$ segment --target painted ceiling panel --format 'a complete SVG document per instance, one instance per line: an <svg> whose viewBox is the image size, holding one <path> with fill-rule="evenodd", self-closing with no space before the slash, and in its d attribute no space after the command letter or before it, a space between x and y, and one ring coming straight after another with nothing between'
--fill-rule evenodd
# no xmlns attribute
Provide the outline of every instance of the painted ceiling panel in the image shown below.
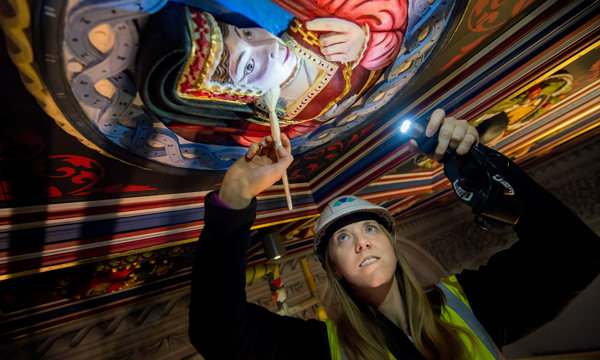
<svg viewBox="0 0 600 360"><path fill-rule="evenodd" d="M228 165L246 151L240 139L266 123L257 90L234 84L241 97L224 101L169 97L178 101L168 112L156 110L144 95L138 70L154 63L144 63L137 50L148 48L153 36L145 25L173 8L182 14L183 2L151 1L112 2L47 0L30 3L14 0L2 14L2 97L6 111L0 122L0 302L3 315L1 337L6 340L39 331L165 291L176 291L189 286L190 265L196 239L203 227L203 196L217 188ZM423 123L435 108L443 108L450 115L468 120L478 128L487 145L500 150L525 167L543 162L558 153L597 137L600 129L600 3L596 1L433 1L403 1L407 15L399 46L388 64L369 73L351 100L344 94L328 95L320 115L347 100L346 107L335 114L297 124L289 115L297 103L280 103L282 131L298 131L292 141L295 160L288 170L294 211L288 211L281 182L260 196L255 229L277 226L289 255L302 253L311 247L313 223L323 205L338 195L353 193L387 207L397 217L410 217L457 201L440 165L408 151L407 138L398 131L400 121L407 119ZM257 3L250 8L241 3L189 1L184 4L211 12L216 19L238 25L257 24L284 38L296 28L269 15L280 11L291 18L321 11L310 7L293 10L286 1ZM267 259L257 239L249 250L249 265L263 264ZM166 72L154 79L163 93L174 90L176 81ZM252 94L259 105L235 102ZM345 81L353 78L341 70L336 76ZM163 30L185 37L175 26ZM184 59L188 56L179 48L172 50ZM350 69L340 62L330 61L341 69ZM195 112L193 117L180 115L185 111ZM497 121L505 113L509 122Z"/></svg>

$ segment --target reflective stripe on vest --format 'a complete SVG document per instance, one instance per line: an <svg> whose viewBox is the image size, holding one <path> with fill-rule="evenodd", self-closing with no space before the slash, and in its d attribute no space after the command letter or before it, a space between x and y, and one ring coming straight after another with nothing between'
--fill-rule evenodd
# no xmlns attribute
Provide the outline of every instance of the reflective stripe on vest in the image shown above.
<svg viewBox="0 0 600 360"><path fill-rule="evenodd" d="M335 323L331 320L326 320L327 331L331 357L332 360L347 360L347 357L343 350L339 347L337 332L337 327Z"/></svg>
<svg viewBox="0 0 600 360"><path fill-rule="evenodd" d="M445 321L471 330L476 337L477 342L476 347L477 356L473 358L485 360L491 359L500 360L504 358L487 332L472 312L466 298L462 293L462 289L454 276L452 276L436 284L444 292L446 299L446 304L442 309L441 318ZM336 324L330 320L326 320L326 324L331 357L332 360L347 360L347 356L340 347L338 340ZM468 349L471 349L472 344L466 336L459 334L459 337ZM394 356L388 352L391 360L395 360Z"/></svg>
<svg viewBox="0 0 600 360"><path fill-rule="evenodd" d="M454 275L450 277L442 280L437 285L443 292L446 298L446 303L442 310L441 318L450 323L470 329L475 335L478 341L477 348L477 359L505 359L483 326L473 313L460 285ZM468 347L469 341L460 334L461 339Z"/></svg>

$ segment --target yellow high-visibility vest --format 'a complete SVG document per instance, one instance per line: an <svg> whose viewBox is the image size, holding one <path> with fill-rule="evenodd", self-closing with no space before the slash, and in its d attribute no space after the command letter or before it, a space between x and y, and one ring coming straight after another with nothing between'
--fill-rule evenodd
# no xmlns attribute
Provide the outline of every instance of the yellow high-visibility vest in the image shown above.
<svg viewBox="0 0 600 360"><path fill-rule="evenodd" d="M440 318L447 322L468 329L475 335L476 342L474 345L467 336L463 334L459 334L460 339L469 353L473 355L472 359L485 360L498 360L504 358L488 334L473 313L461 287L454 275L450 277L442 279L437 285L443 292L446 298L446 302L441 311ZM332 360L346 360L346 355L340 347L338 341L336 323L330 320L326 321L331 357ZM390 352L389 354L391 360L397 360Z"/></svg>

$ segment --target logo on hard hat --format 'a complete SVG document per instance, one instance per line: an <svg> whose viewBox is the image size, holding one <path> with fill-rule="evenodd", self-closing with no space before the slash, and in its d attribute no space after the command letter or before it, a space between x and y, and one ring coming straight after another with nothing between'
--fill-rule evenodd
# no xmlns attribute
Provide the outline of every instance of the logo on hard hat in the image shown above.
<svg viewBox="0 0 600 360"><path fill-rule="evenodd" d="M355 199L350 197L344 197L339 199L334 203L333 207L336 207L342 205L342 204L347 202L349 203L355 201Z"/></svg>

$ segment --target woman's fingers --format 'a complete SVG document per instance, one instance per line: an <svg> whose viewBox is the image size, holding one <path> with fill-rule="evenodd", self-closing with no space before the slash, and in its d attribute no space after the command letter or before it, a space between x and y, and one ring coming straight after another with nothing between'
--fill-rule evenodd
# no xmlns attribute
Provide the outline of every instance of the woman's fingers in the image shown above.
<svg viewBox="0 0 600 360"><path fill-rule="evenodd" d="M458 145L455 150L458 155L464 155L469 152L471 147L479 142L479 135L476 129L469 124L462 139L462 140Z"/></svg>
<svg viewBox="0 0 600 360"><path fill-rule="evenodd" d="M267 157L274 162L279 162L283 157L287 161L293 158L291 154L291 143L288 137L283 133L281 135L281 146L275 150L276 143L273 140L272 136L266 136L261 139L260 142L251 144L248 149L246 156L247 160L252 160L255 155ZM286 167L292 162L290 160ZM280 150L279 148L284 148Z"/></svg>
<svg viewBox="0 0 600 360"><path fill-rule="evenodd" d="M462 122L455 121L455 125L451 136L449 144L450 148L455 149L459 146L464 139L466 134L467 134L467 126L463 126L463 124L467 122L462 121Z"/></svg>
<svg viewBox="0 0 600 360"><path fill-rule="evenodd" d="M246 154L246 158L249 160L250 160L254 157L261 147L259 143L252 143L249 147Z"/></svg>
<svg viewBox="0 0 600 360"><path fill-rule="evenodd" d="M438 144L434 152L434 159L439 160L443 157L450 144L455 127L455 118L447 118L442 120L441 126L439 129Z"/></svg>
<svg viewBox="0 0 600 360"><path fill-rule="evenodd" d="M278 152L278 161L277 159L278 164L277 165L281 167L280 169L283 174L286 170L291 164L293 160L293 157L291 153L291 144L289 139L286 135L282 133L281 136L282 146L281 146L275 150Z"/></svg>
<svg viewBox="0 0 600 360"><path fill-rule="evenodd" d="M291 164L293 160L293 156L291 154L285 147L286 146L282 146L277 149L279 157L278 163L279 162L280 162L285 165L285 169L286 168Z"/></svg>
<svg viewBox="0 0 600 360"><path fill-rule="evenodd" d="M477 130L465 120L458 120L453 117L446 118L443 109L436 109L432 114L426 128L426 136L432 136L438 130L438 144L433 154L428 154L432 159L438 161L443 158L448 148L455 150L456 154L461 155L465 155L473 145L478 143L479 137Z"/></svg>
<svg viewBox="0 0 600 360"><path fill-rule="evenodd" d="M440 109L436 109L432 114L426 128L426 136L431 137L440 127L444 121L445 117L445 113L444 110Z"/></svg>
<svg viewBox="0 0 600 360"><path fill-rule="evenodd" d="M479 141L479 137L476 129L465 120L457 120L451 117L445 119L441 127L438 139L439 143L435 151L435 155L438 159L442 157L448 148L453 149L459 155L463 155L467 153L473 145Z"/></svg>
<svg viewBox="0 0 600 360"><path fill-rule="evenodd" d="M418 144L415 139L410 139L409 142L409 151L413 152L414 153L418 153L423 154Z"/></svg>
<svg viewBox="0 0 600 360"><path fill-rule="evenodd" d="M267 147L268 144L273 143L273 141L272 136L268 135L268 136L263 137L260 142L260 146L263 147Z"/></svg>

